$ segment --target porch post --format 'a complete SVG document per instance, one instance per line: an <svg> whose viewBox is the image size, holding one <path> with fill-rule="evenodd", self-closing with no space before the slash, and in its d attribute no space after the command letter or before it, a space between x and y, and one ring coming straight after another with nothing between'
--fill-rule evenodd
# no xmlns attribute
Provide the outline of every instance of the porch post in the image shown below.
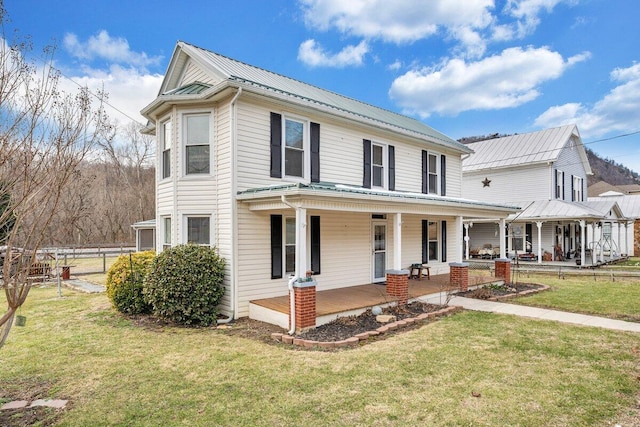
<svg viewBox="0 0 640 427"><path fill-rule="evenodd" d="M295 259L296 265L296 275L298 278L302 278L306 277L307 265L307 226L306 209L298 207L296 209L296 255Z"/></svg>
<svg viewBox="0 0 640 427"><path fill-rule="evenodd" d="M541 221L536 221L537 229L537 240L538 246L537 250L538 264L542 264L542 255L543 257L542 250L542 228L543 222Z"/></svg>
<svg viewBox="0 0 640 427"><path fill-rule="evenodd" d="M502 259L506 258L505 242L506 240L506 220L507 219L504 218L500 219L500 246L499 244L500 250L500 258Z"/></svg>
<svg viewBox="0 0 640 427"><path fill-rule="evenodd" d="M628 233L630 232L628 230L629 222L627 221L626 220L624 225L625 231L625 255L628 256L629 256L629 237Z"/></svg>
<svg viewBox="0 0 640 427"><path fill-rule="evenodd" d="M463 234L463 217L459 215L456 219L456 230L454 238L454 242L461 242ZM456 243L457 249L456 254L457 262L463 262L463 247ZM447 254L442 254L445 255Z"/></svg>
<svg viewBox="0 0 640 427"><path fill-rule="evenodd" d="M401 249L402 241L402 220L401 213L396 213L394 216L394 253L393 270L402 270L402 247Z"/></svg>
<svg viewBox="0 0 640 427"><path fill-rule="evenodd" d="M596 244L595 235L596 223L594 220L591 225L592 243L591 241L592 247L591 251L592 265L596 265Z"/></svg>
<svg viewBox="0 0 640 427"><path fill-rule="evenodd" d="M464 234L465 254L465 259L469 260L469 243L470 239L469 234L469 230L470 224L465 222L464 227Z"/></svg>
<svg viewBox="0 0 640 427"><path fill-rule="evenodd" d="M586 262L586 249L585 244L586 246L585 237L585 233L586 221L584 220L580 220L579 222L580 226L581 252L581 266L585 266Z"/></svg>
<svg viewBox="0 0 640 427"><path fill-rule="evenodd" d="M618 254L617 254L620 258L622 250L621 237L621 231L620 222L618 221L617 220L618 238L617 244L618 248Z"/></svg>

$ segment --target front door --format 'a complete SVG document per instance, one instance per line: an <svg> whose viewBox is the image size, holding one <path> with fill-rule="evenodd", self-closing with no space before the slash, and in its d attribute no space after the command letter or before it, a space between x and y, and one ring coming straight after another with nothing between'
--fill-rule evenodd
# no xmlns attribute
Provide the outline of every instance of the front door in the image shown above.
<svg viewBox="0 0 640 427"><path fill-rule="evenodd" d="M387 252L386 243L386 223L382 222L374 222L372 229L372 258L373 256L372 265L373 265L372 278L372 283L383 282L386 280L386 250Z"/></svg>

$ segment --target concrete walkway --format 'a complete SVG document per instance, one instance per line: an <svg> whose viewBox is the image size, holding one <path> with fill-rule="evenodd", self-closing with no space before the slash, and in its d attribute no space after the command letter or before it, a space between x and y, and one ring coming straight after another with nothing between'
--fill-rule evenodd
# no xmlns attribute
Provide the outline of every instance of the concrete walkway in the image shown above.
<svg viewBox="0 0 640 427"><path fill-rule="evenodd" d="M98 293L105 292L106 288L104 286L95 284L81 279L76 278L69 280L64 280L63 285L74 290L87 293Z"/></svg>
<svg viewBox="0 0 640 427"><path fill-rule="evenodd" d="M572 324L603 328L613 330L636 332L640 333L640 323L623 321L595 316L573 313L506 303L453 296L450 301L449 305L457 305L469 310L505 314L509 314L518 316L538 319L555 321ZM438 294L419 298L423 301L435 304L439 304L444 299Z"/></svg>

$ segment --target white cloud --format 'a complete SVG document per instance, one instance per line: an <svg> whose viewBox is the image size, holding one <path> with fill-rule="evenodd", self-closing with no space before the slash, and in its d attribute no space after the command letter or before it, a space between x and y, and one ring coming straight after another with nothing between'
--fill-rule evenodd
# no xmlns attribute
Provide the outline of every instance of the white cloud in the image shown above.
<svg viewBox="0 0 640 427"><path fill-rule="evenodd" d="M380 39L384 41L398 44L409 43L435 35L441 31L464 45L463 51L468 46L471 52L477 52L479 47L477 31L489 27L494 20L490 12L493 7L493 0L396 0L392 1L384 0L300 0L303 8L306 23L311 27L323 31L334 29L345 34L370 39Z"/></svg>
<svg viewBox="0 0 640 427"><path fill-rule="evenodd" d="M390 97L409 114L416 114L424 118L436 113L443 115L455 115L466 110L485 110L513 108L533 100L539 96L539 86L545 82L560 77L567 68L578 61L586 59L589 54L582 54L565 61L559 53L551 51L547 47L522 49L518 47L504 50L501 54L488 57L476 62L466 62L461 59L451 59L436 67L413 70L399 77L393 82L389 92Z"/></svg>
<svg viewBox="0 0 640 427"><path fill-rule="evenodd" d="M140 114L141 109L155 99L161 84L163 76L159 74L149 74L133 68L128 68L113 64L108 70L90 69L85 69L82 75L69 77L80 86L86 86L95 93L103 89L108 95L108 103L105 107L110 117L124 124L134 120L145 125L146 121ZM63 78L61 82L62 88L70 92L77 91L77 85Z"/></svg>
<svg viewBox="0 0 640 427"><path fill-rule="evenodd" d="M535 125L542 127L551 127L569 123L576 123L584 137L596 137L615 132L625 132L638 130L640 126L638 122L638 111L640 111L640 64L635 64L626 68L616 68L610 74L611 80L617 85L612 89L600 100L591 106L578 103L570 103L549 108L535 120Z"/></svg>
<svg viewBox="0 0 640 427"><path fill-rule="evenodd" d="M508 0L503 12L517 19L517 33L520 38L532 33L540 23L539 16L544 9L548 14L560 3L575 4L577 0Z"/></svg>
<svg viewBox="0 0 640 427"><path fill-rule="evenodd" d="M82 60L102 59L113 63L124 64L140 68L158 64L162 58L162 56L150 57L144 52L138 52L132 51L127 40L119 37L115 38L110 36L107 31L102 30L82 43L74 33L67 33L64 38L63 43L66 50L72 55Z"/></svg>
<svg viewBox="0 0 640 427"><path fill-rule="evenodd" d="M358 66L363 64L364 56L369 50L367 43L364 40L355 46L351 45L345 47L338 54L331 54L327 52L313 39L309 39L302 43L299 48L298 55L298 59L309 66L316 67L333 67L340 68L348 66Z"/></svg>

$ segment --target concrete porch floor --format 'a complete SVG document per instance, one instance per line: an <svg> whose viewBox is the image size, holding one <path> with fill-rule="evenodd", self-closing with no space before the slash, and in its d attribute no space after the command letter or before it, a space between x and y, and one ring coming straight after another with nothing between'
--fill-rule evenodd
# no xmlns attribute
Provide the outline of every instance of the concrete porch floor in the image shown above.
<svg viewBox="0 0 640 427"><path fill-rule="evenodd" d="M329 317L335 318L339 314L347 315L352 312L369 308L373 306L394 303L397 299L386 294L386 285L382 284L367 284L336 289L316 291L316 318ZM409 300L423 296L440 293L447 290L449 286L449 273L440 275L431 275L430 279L424 277L420 280L409 279ZM289 295L251 301L250 304L282 314L289 315ZM469 272L469 286L474 286L495 281L488 271L481 274ZM322 277L317 277L320 284Z"/></svg>

